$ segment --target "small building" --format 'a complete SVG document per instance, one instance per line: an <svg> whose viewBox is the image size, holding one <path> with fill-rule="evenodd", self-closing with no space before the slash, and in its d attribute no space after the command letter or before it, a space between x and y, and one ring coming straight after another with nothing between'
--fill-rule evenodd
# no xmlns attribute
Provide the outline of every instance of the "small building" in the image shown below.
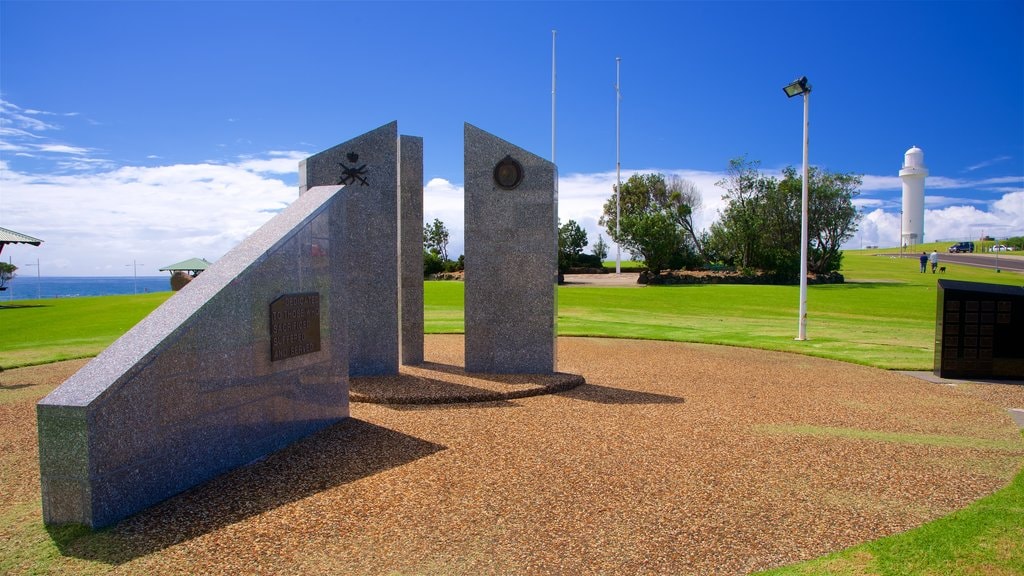
<svg viewBox="0 0 1024 576"><path fill-rule="evenodd" d="M193 258L161 268L160 271L169 271L171 274L171 287L173 291L177 291L186 285L195 277L200 273L208 268L212 263L202 258Z"/></svg>

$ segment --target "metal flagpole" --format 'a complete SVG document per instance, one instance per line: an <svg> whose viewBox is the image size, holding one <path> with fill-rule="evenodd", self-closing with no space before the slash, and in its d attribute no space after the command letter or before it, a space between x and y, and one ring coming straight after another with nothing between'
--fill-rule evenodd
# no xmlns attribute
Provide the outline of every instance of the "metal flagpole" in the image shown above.
<svg viewBox="0 0 1024 576"><path fill-rule="evenodd" d="M556 163L556 36L557 32L554 28L552 31L552 81L551 104L551 127L552 155L551 157L552 163Z"/></svg>
<svg viewBox="0 0 1024 576"><path fill-rule="evenodd" d="M620 169L621 165L620 160L620 103L621 99L620 86L620 66L621 58L616 56L616 82L615 86L616 92L616 177L617 181L616 194L616 275L621 274L621 253L619 244L620 232L620 198L621 182Z"/></svg>

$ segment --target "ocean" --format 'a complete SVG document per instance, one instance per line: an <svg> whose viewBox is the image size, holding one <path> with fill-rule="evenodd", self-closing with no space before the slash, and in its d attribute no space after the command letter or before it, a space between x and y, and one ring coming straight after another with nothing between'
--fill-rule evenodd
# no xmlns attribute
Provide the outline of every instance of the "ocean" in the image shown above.
<svg viewBox="0 0 1024 576"><path fill-rule="evenodd" d="M19 274L8 282L6 291L0 291L0 302L10 300L43 299L73 297L119 295L141 293L170 291L170 276L108 277L39 277L28 274Z"/></svg>

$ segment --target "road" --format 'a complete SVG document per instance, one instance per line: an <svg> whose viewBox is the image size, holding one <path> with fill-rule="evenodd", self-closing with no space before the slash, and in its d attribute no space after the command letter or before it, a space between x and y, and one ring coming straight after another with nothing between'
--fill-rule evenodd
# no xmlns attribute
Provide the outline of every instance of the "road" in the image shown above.
<svg viewBox="0 0 1024 576"><path fill-rule="evenodd" d="M939 258L940 267L944 261L958 264L984 268L995 269L997 262L997 255L993 253L958 253L954 254L940 253ZM998 253L998 268L1003 271L1008 271L1024 273L1024 257L1018 253ZM905 253L904 258L918 259L920 254Z"/></svg>

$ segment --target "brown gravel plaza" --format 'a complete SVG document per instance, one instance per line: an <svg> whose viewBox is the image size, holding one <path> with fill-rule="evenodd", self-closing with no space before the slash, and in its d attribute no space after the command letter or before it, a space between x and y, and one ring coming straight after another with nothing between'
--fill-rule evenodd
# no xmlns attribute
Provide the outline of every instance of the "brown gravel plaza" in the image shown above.
<svg viewBox="0 0 1024 576"><path fill-rule="evenodd" d="M522 398L450 404L352 404L352 418L254 464L218 478L133 517L102 534L60 543L69 568L80 558L100 562L100 572L132 574L738 574L794 562L907 529L949 513L1006 485L1021 465L1024 443L1004 407L1024 405L1024 386L942 386L897 373L797 355L719 346L590 338L560 338L558 352L560 372L582 375L587 382ZM39 514L34 403L84 363L77 361L0 372L0 391L14 401L0 403L0 422L11 435L0 439L5 466L0 514ZM353 399L388 386L420 387L436 395L544 388L548 381L464 374L461 335L426 336L426 364L391 382L353 380Z"/></svg>

